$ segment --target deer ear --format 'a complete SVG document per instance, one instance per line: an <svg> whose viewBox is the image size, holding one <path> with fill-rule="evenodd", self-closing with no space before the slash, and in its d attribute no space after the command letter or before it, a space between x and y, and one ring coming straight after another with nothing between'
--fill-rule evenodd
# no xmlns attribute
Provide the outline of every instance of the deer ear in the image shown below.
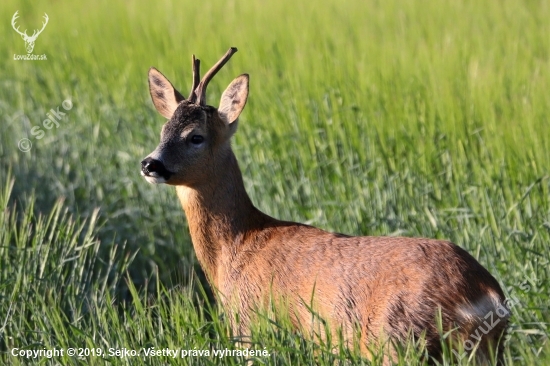
<svg viewBox="0 0 550 366"><path fill-rule="evenodd" d="M218 112L222 118L229 124L231 124L237 120L245 105L247 100L249 88L249 74L243 74L232 81L222 95Z"/></svg>
<svg viewBox="0 0 550 366"><path fill-rule="evenodd" d="M167 78L155 68L151 67L149 70L149 74L148 78L149 82L149 88L152 100L158 112L167 119L171 118L179 103L185 99L173 86Z"/></svg>

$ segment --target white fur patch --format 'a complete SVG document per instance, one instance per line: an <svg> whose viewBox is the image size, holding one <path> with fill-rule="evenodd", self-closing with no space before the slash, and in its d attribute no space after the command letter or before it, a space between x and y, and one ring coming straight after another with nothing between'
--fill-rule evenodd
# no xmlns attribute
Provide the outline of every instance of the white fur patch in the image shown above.
<svg viewBox="0 0 550 366"><path fill-rule="evenodd" d="M459 305L457 309L457 314L461 316L465 320L481 319L487 316L490 312L494 312L500 306L502 306L498 294L491 290L489 290L487 294L477 300L477 301L466 304Z"/></svg>
<svg viewBox="0 0 550 366"><path fill-rule="evenodd" d="M159 184L166 183L166 179L165 178L160 176L155 172L150 173L149 175L144 175L146 174L142 171L141 170L141 174L149 183L154 184Z"/></svg>

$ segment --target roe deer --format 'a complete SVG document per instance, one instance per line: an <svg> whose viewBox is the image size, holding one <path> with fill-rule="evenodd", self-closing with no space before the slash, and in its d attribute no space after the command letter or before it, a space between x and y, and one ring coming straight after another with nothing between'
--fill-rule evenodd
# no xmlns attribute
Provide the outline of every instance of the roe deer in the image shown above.
<svg viewBox="0 0 550 366"><path fill-rule="evenodd" d="M208 83L237 50L232 47L200 81L199 60L193 56L193 83L190 95L186 100L156 68L149 69L149 87L152 100L158 112L168 120L163 126L158 147L141 162L141 173L148 182L174 185L187 219L196 255L212 286L218 292L219 300L229 313L232 330L238 335L247 335L256 307L265 305L275 296L286 300L295 327L312 323L310 300L314 299L314 310L324 319L341 328L347 340L358 330L361 338L361 351L368 356L368 345L382 342L382 338L402 342L411 336L424 338L429 355L439 358L441 351L441 337L436 324L439 311L445 332L456 327L455 338L469 350L477 348L476 357L484 362L501 351L499 340L506 327L509 311L504 307L505 297L496 279L466 251L447 241L419 238L391 237L355 237L329 232L303 224L278 220L258 211L246 193L237 160L231 148L230 139L237 129L238 118L247 101L249 77L246 73L235 78L222 94L219 109L206 104L205 94Z"/></svg>

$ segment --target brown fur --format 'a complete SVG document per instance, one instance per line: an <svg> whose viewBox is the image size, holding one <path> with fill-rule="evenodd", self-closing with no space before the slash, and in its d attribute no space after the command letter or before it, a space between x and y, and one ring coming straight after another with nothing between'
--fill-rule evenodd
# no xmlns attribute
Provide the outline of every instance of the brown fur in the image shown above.
<svg viewBox="0 0 550 366"><path fill-rule="evenodd" d="M436 313L440 310L445 331L458 326L456 341L463 342L482 323L485 310L491 311L504 302L504 295L497 281L468 253L450 242L420 238L386 237L355 237L327 232L307 225L274 219L255 208L245 191L240 170L228 141L236 128L237 118L244 107L248 93L248 76L244 75L236 79L225 92L219 109L176 100L166 100L167 95L178 95L177 91L166 90L172 86L159 72L154 72L152 85L160 85L163 91L161 104L155 90L151 90L152 97L160 111L175 110L170 120L163 128L160 144L149 158L159 160L172 174L168 179L147 177L150 181L174 184L187 218L196 255L214 288L219 292L221 303L233 313L238 312L240 323L230 317L235 334L246 335L253 317L253 310L267 303L274 295L286 300L295 325L308 325L312 318L309 308L312 298L315 312L335 326L343 326L346 336L350 338L357 326L361 332L362 349L383 339L385 334L392 340L405 341L411 334L420 339L424 334L429 354L437 357L441 350L440 336L436 326ZM480 360L487 356L497 343L506 325L504 318L500 324L485 335L478 351ZM197 148L188 141L193 133L205 137L205 143Z"/></svg>

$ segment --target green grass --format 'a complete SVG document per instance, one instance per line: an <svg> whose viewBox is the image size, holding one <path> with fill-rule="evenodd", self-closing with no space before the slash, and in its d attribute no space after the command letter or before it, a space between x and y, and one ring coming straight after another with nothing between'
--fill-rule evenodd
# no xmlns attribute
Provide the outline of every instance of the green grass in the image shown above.
<svg viewBox="0 0 550 366"><path fill-rule="evenodd" d="M308 223L325 229L357 235L407 235L449 239L468 250L499 280L508 296L517 298L506 353L507 364L542 365L550 362L549 330L550 314L550 119L550 5L544 1L383 1L257 2L247 1L174 2L163 0L143 6L138 1L85 3L65 1L6 1L0 11L0 192L0 363L28 365L29 361L9 355L12 347L30 349L80 347L125 348L235 349L221 310L216 308L202 291L187 227L173 188L149 185L139 176L140 160L156 147L163 118L156 113L149 97L146 78L148 67L156 66L185 94L191 86L191 54L195 53L207 68L232 45L240 50L209 85L208 103L216 105L225 86L241 72L251 74L251 93L233 143L251 199L259 208L275 217ZM251 338L253 348L269 350L271 356L257 360L272 364L304 364L361 363L357 355L334 342L319 346L292 332L284 318L274 324L263 321ZM49 23L36 42L34 54L47 54L48 61L13 61L13 54L25 54L23 40L11 29L10 18L18 9L20 29L39 27L44 11L49 15ZM42 140L31 134L31 128L38 125L67 98L74 103L57 129L45 130ZM158 357L110 358L111 365L182 363ZM105 364L103 357L40 359L45 364ZM244 357L186 359L192 364L242 364ZM408 345L403 348L402 365L420 364L421 352ZM29 152L20 152L17 143L27 137L34 144Z"/></svg>

